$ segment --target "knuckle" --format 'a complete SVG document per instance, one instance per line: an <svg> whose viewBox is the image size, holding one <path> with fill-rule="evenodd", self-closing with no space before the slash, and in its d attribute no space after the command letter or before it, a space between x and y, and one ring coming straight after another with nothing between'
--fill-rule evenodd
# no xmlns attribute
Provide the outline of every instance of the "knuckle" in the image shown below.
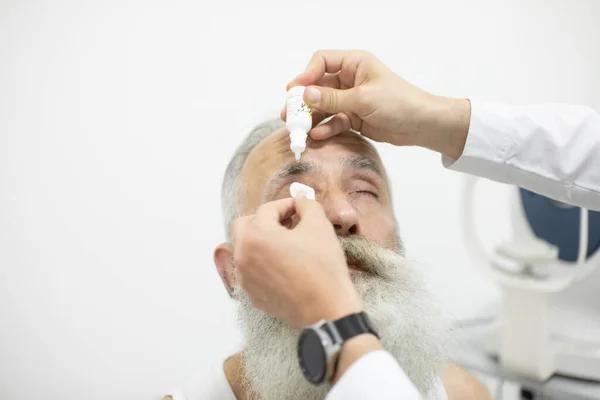
<svg viewBox="0 0 600 400"><path fill-rule="evenodd" d="M322 60L324 61L325 60L326 52L323 50L319 50L315 52L314 51L312 58L313 61Z"/></svg>
<svg viewBox="0 0 600 400"><path fill-rule="evenodd" d="M337 119L339 122L341 131L342 130L347 130L351 128L351 121L349 115L346 113L339 113Z"/></svg>
<svg viewBox="0 0 600 400"><path fill-rule="evenodd" d="M248 265L252 263L253 256L252 255L257 253L263 246L262 241L255 235L246 235L238 241L236 248L233 254L233 264L238 268L244 270Z"/></svg>
<svg viewBox="0 0 600 400"><path fill-rule="evenodd" d="M367 62L373 59L374 57L371 53L365 50L359 50L357 51L356 51L355 55L359 60L363 61L367 61Z"/></svg>
<svg viewBox="0 0 600 400"><path fill-rule="evenodd" d="M322 48L318 50L314 52L314 54L319 57L324 57L328 55L329 54L331 54L332 50L329 48Z"/></svg>
<svg viewBox="0 0 600 400"><path fill-rule="evenodd" d="M356 49L357 50L352 50L349 54L349 58L353 61L365 60L366 59L370 58L371 54L364 50Z"/></svg>
<svg viewBox="0 0 600 400"><path fill-rule="evenodd" d="M248 235L245 240L244 249L246 254L255 254L257 255L262 253L265 249L266 245L265 240L263 240L263 235L255 232L255 233Z"/></svg>
<svg viewBox="0 0 600 400"><path fill-rule="evenodd" d="M255 239L253 235L246 235L242 238L240 238L239 244L238 248L239 247L243 255L244 254L250 250L250 252L255 245Z"/></svg>

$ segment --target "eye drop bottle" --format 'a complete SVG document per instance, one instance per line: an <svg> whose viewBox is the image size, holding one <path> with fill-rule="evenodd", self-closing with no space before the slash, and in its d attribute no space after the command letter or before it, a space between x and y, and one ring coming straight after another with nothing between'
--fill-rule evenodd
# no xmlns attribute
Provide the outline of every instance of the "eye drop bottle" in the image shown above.
<svg viewBox="0 0 600 400"><path fill-rule="evenodd" d="M290 89L287 93L287 98L286 105L287 109L286 120L286 126L290 133L290 149L295 155L296 161L299 161L302 153L306 148L306 142L308 133L312 127L312 110L310 106L306 105L303 99L304 91L307 88L303 86L297 86Z"/></svg>

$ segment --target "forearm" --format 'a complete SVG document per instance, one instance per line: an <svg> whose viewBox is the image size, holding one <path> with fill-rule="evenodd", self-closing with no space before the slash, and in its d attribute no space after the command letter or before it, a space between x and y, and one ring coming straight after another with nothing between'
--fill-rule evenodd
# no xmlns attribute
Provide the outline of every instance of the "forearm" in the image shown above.
<svg viewBox="0 0 600 400"><path fill-rule="evenodd" d="M468 136L471 114L471 108L469 100L449 98L431 95L430 99L422 117L420 127L415 137L416 145L422 147L427 148L454 159L458 159L462 153Z"/></svg>

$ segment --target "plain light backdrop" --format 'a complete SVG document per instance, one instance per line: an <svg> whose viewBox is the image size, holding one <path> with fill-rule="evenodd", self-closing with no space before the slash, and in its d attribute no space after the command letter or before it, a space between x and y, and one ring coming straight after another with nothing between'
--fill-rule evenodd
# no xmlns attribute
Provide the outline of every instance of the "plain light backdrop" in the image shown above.
<svg viewBox="0 0 600 400"><path fill-rule="evenodd" d="M375 2L250 2L237 4L201 1L4 1L0 1L0 399L155 399L190 376L194 370L212 368L238 341L232 304L220 282L212 260L212 250L223 238L219 194L222 175L234 148L253 125L278 114L285 97L285 84L302 70L313 52L322 48L358 48L371 51L402 76L426 90L449 96L464 96L511 103L558 102L586 104L600 110L600 1L393 1L394 7ZM425 270L451 313L462 319L493 312L499 292L469 261L461 242L458 211L462 175L444 170L438 155L422 150L378 145L394 185L395 207L409 255ZM477 211L484 240L490 245L509 233L506 187L490 183L483 186Z"/></svg>

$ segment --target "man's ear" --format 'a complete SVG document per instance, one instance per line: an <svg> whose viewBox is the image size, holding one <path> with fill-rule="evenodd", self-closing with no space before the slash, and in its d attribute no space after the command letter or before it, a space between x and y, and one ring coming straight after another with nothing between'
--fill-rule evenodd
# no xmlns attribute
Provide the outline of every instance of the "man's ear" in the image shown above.
<svg viewBox="0 0 600 400"><path fill-rule="evenodd" d="M216 247L214 254L214 261L220 276L230 296L232 295L234 288L235 280L233 260L233 247L229 244L223 243Z"/></svg>

